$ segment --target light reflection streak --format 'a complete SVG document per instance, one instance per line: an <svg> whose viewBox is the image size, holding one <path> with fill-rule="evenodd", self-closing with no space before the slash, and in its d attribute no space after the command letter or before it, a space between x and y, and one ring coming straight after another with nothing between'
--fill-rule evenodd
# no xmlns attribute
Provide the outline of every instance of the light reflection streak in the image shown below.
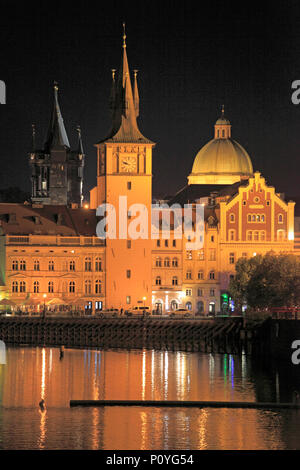
<svg viewBox="0 0 300 470"><path fill-rule="evenodd" d="M146 440L148 435L147 428L147 413L143 411L142 411L140 415L141 417L141 442L140 449L143 450L147 450L148 446L147 447L147 442Z"/></svg>
<svg viewBox="0 0 300 470"><path fill-rule="evenodd" d="M145 397L146 379L146 352L147 351L143 350L142 357L142 398L144 401Z"/></svg>
<svg viewBox="0 0 300 470"><path fill-rule="evenodd" d="M164 358L164 363L165 361L164 368L164 398L167 399L168 393L168 353L169 352L165 351Z"/></svg>
<svg viewBox="0 0 300 470"><path fill-rule="evenodd" d="M41 409L39 410L40 416L40 434L38 443L38 447L42 450L45 446L46 430L47 432L46 425L46 421L47 411L46 409L42 410ZM41 399L45 400L46 396L46 384L45 380L46 372L46 350L44 347L42 350L42 365L41 386Z"/></svg>
<svg viewBox="0 0 300 470"><path fill-rule="evenodd" d="M198 433L198 443L199 441L198 448L199 450L203 450L203 449L207 448L207 442L206 438L207 430L207 423L208 413L207 409L201 409L200 412L198 419L198 427L197 425Z"/></svg>

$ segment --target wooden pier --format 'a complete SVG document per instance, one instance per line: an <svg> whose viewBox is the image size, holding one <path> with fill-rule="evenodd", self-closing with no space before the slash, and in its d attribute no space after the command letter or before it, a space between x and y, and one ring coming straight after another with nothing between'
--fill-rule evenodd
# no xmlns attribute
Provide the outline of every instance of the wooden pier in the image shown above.
<svg viewBox="0 0 300 470"><path fill-rule="evenodd" d="M141 317L119 318L74 318L70 317L66 318L50 317L45 319L32 317L0 317L0 339L9 344L16 344L48 346L84 347L99 348L150 348L206 352L237 353L246 348L251 346L247 338L247 333L242 327L241 319L237 318L209 319L198 319L190 318L180 319Z"/></svg>
<svg viewBox="0 0 300 470"><path fill-rule="evenodd" d="M300 404L296 403L254 402L239 402L217 401L181 401L177 400L175 401L153 400L70 400L70 407L80 406L87 407L121 406L158 407L183 407L206 408L235 408L258 409L300 409Z"/></svg>

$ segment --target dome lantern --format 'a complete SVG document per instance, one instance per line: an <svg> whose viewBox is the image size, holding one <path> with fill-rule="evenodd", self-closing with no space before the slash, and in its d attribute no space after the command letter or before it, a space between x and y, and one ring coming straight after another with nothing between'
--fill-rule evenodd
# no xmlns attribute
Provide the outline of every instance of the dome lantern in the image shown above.
<svg viewBox="0 0 300 470"><path fill-rule="evenodd" d="M224 105L222 105L221 116L216 122L214 127L215 129L215 133L214 138L217 139L226 139L231 138L231 125L229 120L225 118L224 113Z"/></svg>

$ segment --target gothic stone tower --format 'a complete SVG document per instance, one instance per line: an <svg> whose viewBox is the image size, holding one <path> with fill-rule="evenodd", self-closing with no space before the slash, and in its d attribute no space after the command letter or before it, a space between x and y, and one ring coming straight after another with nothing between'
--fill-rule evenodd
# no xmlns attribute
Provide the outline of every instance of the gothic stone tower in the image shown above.
<svg viewBox="0 0 300 470"><path fill-rule="evenodd" d="M94 199L96 207L103 203L113 204L116 211L116 239L107 238L106 243L106 307L127 309L136 306L151 306L152 291L151 266L151 215L152 189L152 148L155 144L142 135L137 124L137 118L139 114L139 99L137 83L137 71L134 71L134 92L132 88L126 50L126 36L124 27L123 44L123 54L120 68L116 78L114 69L110 105L112 117L112 125L108 136L97 144L97 186L94 190ZM129 209L132 204L143 204L147 209L148 233L146 238L131 239L127 231L121 240L119 236L122 229L120 222L121 212L125 213L128 227L132 220ZM119 209L119 196L127 196L127 208Z"/></svg>
<svg viewBox="0 0 300 470"><path fill-rule="evenodd" d="M71 151L69 142L62 117L58 100L58 87L56 83L54 85L54 98L52 114L46 139L42 150L36 150L35 143L35 129L33 125L33 139L32 150L29 156L29 160L31 168L32 192L32 202L45 204L60 205L67 205L76 204L80 206L83 198L82 194L83 178L84 156L80 127L77 128L78 134L78 147L76 151Z"/></svg>

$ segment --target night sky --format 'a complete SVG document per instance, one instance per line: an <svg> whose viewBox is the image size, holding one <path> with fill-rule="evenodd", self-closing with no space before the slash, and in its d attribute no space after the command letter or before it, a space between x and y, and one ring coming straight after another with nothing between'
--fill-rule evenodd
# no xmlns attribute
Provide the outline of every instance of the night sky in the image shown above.
<svg viewBox="0 0 300 470"><path fill-rule="evenodd" d="M110 126L108 103L111 83L111 68L119 68L122 51L122 22L126 21L127 49L130 69L139 69L140 114L139 127L144 135L157 143L153 153L153 193L156 197L174 193L185 185L195 157L200 148L213 137L213 126L220 113L221 104L225 104L225 114L231 121L233 138L245 147L252 159L254 169L260 171L278 192L285 192L289 197L300 196L300 106L293 105L291 99L291 85L294 80L300 80L300 6L298 1L221 2L150 0L116 2L112 0L92 2L84 1L73 2L59 1L25 2L11 0L1 1L0 32L0 79L7 83L7 105L0 105L0 146L1 160L0 187L17 186L30 191L30 175L27 155L31 142L31 124L36 123L38 144L42 147L52 109L53 81L58 81L61 108L70 143L74 147L77 141L76 124L81 125L86 157L84 193L96 184L96 148L92 145L105 136Z"/></svg>

